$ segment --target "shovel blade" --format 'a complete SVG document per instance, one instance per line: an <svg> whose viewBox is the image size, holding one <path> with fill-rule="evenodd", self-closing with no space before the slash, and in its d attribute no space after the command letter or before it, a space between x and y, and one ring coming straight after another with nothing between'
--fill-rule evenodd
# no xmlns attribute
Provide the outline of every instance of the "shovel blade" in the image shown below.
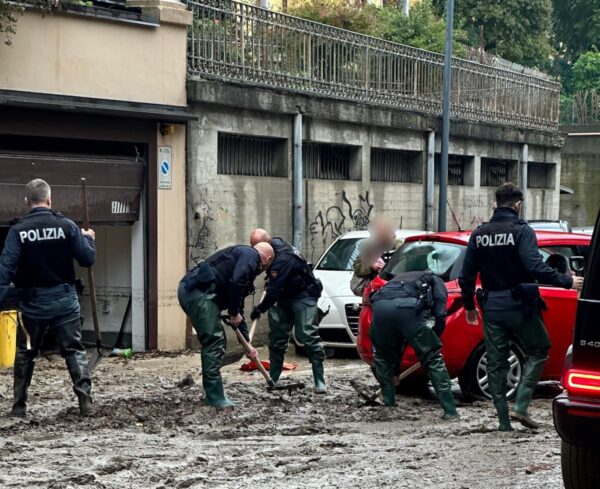
<svg viewBox="0 0 600 489"><path fill-rule="evenodd" d="M274 391L290 391L303 389L307 386L302 382L296 382L294 383L282 383L284 384L277 383L273 386L269 386L269 390Z"/></svg>
<svg viewBox="0 0 600 489"><path fill-rule="evenodd" d="M92 353L88 361L88 367L90 372L93 372L95 369L99 364L103 356L100 350L101 349L97 349L92 352Z"/></svg>

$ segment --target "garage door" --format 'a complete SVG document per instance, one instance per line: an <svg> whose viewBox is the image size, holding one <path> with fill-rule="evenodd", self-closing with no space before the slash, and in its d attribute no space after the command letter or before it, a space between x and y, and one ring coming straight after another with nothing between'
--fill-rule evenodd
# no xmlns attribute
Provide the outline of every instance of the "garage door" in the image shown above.
<svg viewBox="0 0 600 489"><path fill-rule="evenodd" d="M52 186L53 209L80 223L83 218L81 199L81 178L85 177L87 181L90 221L95 224L121 224L132 223L138 219L144 178L145 163L143 159L119 156L92 156L65 154L46 154L6 152L0 152L0 225L5 225L26 212L24 201L24 187L27 182L35 178L42 178Z"/></svg>

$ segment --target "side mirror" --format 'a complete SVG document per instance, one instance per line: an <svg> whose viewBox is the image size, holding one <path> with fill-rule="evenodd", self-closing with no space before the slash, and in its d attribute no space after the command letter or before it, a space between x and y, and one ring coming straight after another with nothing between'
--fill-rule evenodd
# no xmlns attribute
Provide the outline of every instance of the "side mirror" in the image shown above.
<svg viewBox="0 0 600 489"><path fill-rule="evenodd" d="M569 258L569 262L570 268L574 271L577 276L581 276L583 274L585 262L585 258L582 256L573 256Z"/></svg>

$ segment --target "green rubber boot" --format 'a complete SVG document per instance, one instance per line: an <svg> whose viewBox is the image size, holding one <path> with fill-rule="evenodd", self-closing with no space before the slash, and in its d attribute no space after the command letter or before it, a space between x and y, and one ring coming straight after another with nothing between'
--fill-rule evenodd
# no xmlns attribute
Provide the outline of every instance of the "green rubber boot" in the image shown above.
<svg viewBox="0 0 600 489"><path fill-rule="evenodd" d="M314 382L314 392L318 394L323 394L327 392L327 388L324 377L324 366L322 361L316 361L316 360L312 362L312 367Z"/></svg>
<svg viewBox="0 0 600 489"><path fill-rule="evenodd" d="M284 358L284 354L278 351L270 351L269 360L270 364L269 369L269 374L272 380L276 383L279 381L283 368Z"/></svg>
<svg viewBox="0 0 600 489"><path fill-rule="evenodd" d="M396 388L394 384L386 383L384 386L382 383L382 395L383 401L385 406L392 407L396 406Z"/></svg>
<svg viewBox="0 0 600 489"><path fill-rule="evenodd" d="M204 403L209 406L215 407L220 409L234 407L236 404L225 396L222 381L221 379L209 379L203 378L203 385L205 393Z"/></svg>
<svg viewBox="0 0 600 489"><path fill-rule="evenodd" d="M527 358L524 368L523 374L518 388L514 406L510 413L511 419L519 422L527 428L536 429L540 428L541 424L532 419L528 413L528 409L542 372L547 358L543 354L536 356L533 355Z"/></svg>
<svg viewBox="0 0 600 489"><path fill-rule="evenodd" d="M496 403L495 406L497 413L499 421L498 431L505 432L513 431L510 420L509 414L508 403Z"/></svg>

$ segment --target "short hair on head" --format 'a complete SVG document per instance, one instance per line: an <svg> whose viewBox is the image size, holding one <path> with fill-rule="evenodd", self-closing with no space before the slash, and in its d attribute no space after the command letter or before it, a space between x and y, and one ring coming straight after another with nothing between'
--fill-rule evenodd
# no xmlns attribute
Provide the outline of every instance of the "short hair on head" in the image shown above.
<svg viewBox="0 0 600 489"><path fill-rule="evenodd" d="M497 207L513 207L519 202L523 200L523 194L520 188L515 184L511 182L506 182L497 189L495 194Z"/></svg>
<svg viewBox="0 0 600 489"><path fill-rule="evenodd" d="M33 179L26 185L25 196L29 205L35 204L44 203L51 197L51 189L49 185L45 180L41 179Z"/></svg>

